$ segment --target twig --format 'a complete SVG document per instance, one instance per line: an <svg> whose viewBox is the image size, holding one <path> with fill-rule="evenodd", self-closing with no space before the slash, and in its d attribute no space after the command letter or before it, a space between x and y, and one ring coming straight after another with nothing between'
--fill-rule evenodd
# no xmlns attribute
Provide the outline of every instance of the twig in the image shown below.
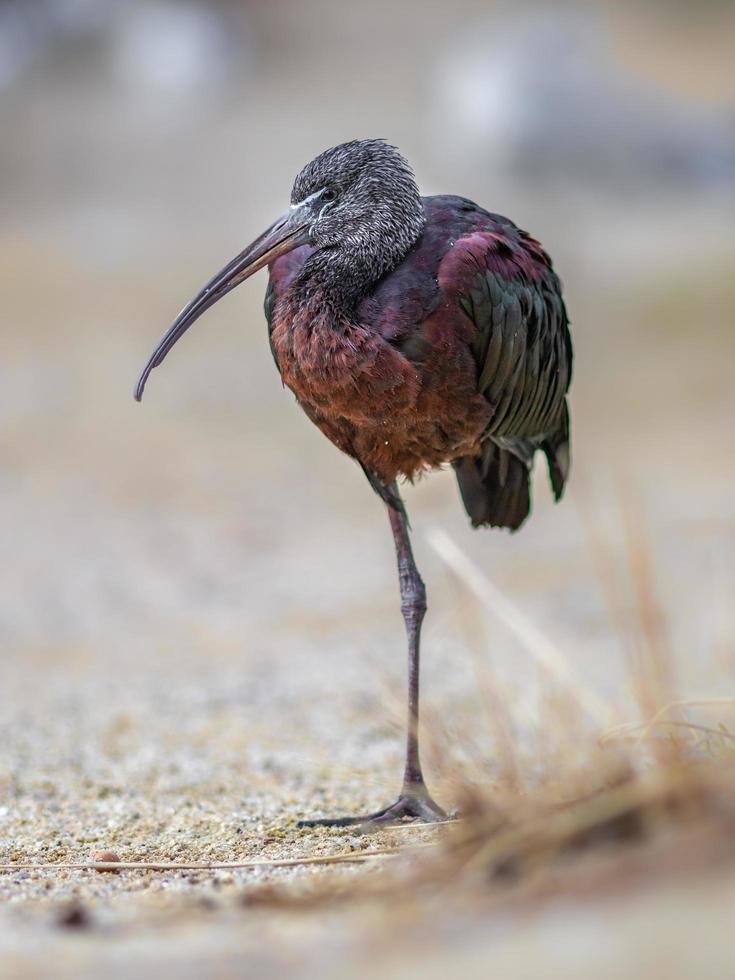
<svg viewBox="0 0 735 980"><path fill-rule="evenodd" d="M642 729L642 734L638 737L641 740L647 737L651 728L657 726L667 726L697 731L725 739L735 740L735 735L723 729L717 729L707 726L686 721L665 719L661 719L655 722L643 723L626 734L619 736L620 738L631 737L634 731L638 728Z"/></svg>
<svg viewBox="0 0 735 980"><path fill-rule="evenodd" d="M654 726L662 723L663 717L668 711L677 708L712 707L735 706L735 697L713 697L711 698L689 699L674 700L660 708L648 721L642 722L629 721L615 726L601 735L599 740L602 744L607 741L632 736L634 732L643 732L638 738L643 739ZM682 726L695 728L700 727L681 720L678 724ZM720 730L716 730L719 735L724 733ZM711 732L716 731L711 729L705 729ZM732 737L728 732L726 737Z"/></svg>
<svg viewBox="0 0 735 980"><path fill-rule="evenodd" d="M162 871L173 870L209 870L242 869L264 867L289 867L314 864L330 864L365 861L377 857L386 857L407 854L412 850L427 847L436 846L428 842L414 845L410 848L384 848L361 852L351 852L328 855L320 855L297 858L273 859L262 859L240 862L98 862L92 861L64 863L32 863L28 862L0 865L0 872L10 872L22 870L90 870L107 871L130 870Z"/></svg>
<svg viewBox="0 0 735 980"><path fill-rule="evenodd" d="M637 646L636 669L633 674L637 697L643 716L650 715L658 705L671 701L674 688L673 665L664 617L655 594L654 577L649 545L646 536L639 498L625 480L618 486L624 541L628 559L629 575L636 603L640 628Z"/></svg>
<svg viewBox="0 0 735 980"><path fill-rule="evenodd" d="M541 666L568 689L592 719L603 726L611 726L612 712L608 704L595 692L586 686L573 670L565 656L553 642L529 620L527 616L498 589L444 531L438 528L431 528L428 534L429 543L450 568L461 578L477 598L492 610L493 614L511 630Z"/></svg>

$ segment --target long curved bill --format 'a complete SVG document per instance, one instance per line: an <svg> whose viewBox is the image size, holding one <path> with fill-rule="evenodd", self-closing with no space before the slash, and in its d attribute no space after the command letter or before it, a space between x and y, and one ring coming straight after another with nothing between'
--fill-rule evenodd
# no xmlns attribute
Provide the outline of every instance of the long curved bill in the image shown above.
<svg viewBox="0 0 735 980"><path fill-rule="evenodd" d="M306 215L298 208L292 208L279 218L259 237L210 280L182 311L162 338L146 364L136 384L134 394L136 401L140 401L149 375L154 368L160 365L174 345L195 321L207 310L230 291L280 255L308 242L309 222Z"/></svg>

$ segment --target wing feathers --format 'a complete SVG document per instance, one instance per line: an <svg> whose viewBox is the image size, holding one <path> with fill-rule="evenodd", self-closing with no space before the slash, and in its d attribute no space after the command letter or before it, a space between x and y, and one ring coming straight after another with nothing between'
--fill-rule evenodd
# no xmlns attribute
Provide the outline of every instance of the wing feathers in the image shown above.
<svg viewBox="0 0 735 980"><path fill-rule="evenodd" d="M475 329L471 344L478 368L478 390L483 393L494 410L479 459L463 458L454 464L463 500L473 523L518 528L530 510L529 476L536 450L541 449L547 458L554 497L560 499L569 470L569 420L566 397L572 370L572 347L560 284L541 245L508 222L488 217L494 227L485 232L475 232L456 242L451 268L457 271L443 283L445 292L454 290L457 301Z"/></svg>

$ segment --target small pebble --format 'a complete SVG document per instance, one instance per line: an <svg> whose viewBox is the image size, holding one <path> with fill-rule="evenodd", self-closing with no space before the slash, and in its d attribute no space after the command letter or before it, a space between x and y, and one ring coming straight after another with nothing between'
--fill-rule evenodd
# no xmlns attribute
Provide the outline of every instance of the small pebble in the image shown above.
<svg viewBox="0 0 735 980"><path fill-rule="evenodd" d="M103 851L96 851L92 853L91 860L96 863L119 863L121 859L116 852L109 850L105 850ZM100 871L114 871L117 869L96 869Z"/></svg>

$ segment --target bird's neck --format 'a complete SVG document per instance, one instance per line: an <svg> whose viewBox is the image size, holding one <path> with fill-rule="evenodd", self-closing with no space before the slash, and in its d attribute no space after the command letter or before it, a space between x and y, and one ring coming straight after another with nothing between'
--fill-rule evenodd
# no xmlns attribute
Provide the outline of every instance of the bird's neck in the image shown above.
<svg viewBox="0 0 735 980"><path fill-rule="evenodd" d="M354 313L361 300L369 293L377 281L395 265L388 267L369 256L351 254L336 250L316 250L305 263L296 286L303 301L317 300L345 317Z"/></svg>
<svg viewBox="0 0 735 980"><path fill-rule="evenodd" d="M375 287L376 283L400 264L419 239L421 230L409 238L404 236L391 243L391 247L375 251L369 249L351 248L317 249L308 258L297 280L296 287L302 299L306 301L316 298L344 319L352 319L360 303Z"/></svg>

